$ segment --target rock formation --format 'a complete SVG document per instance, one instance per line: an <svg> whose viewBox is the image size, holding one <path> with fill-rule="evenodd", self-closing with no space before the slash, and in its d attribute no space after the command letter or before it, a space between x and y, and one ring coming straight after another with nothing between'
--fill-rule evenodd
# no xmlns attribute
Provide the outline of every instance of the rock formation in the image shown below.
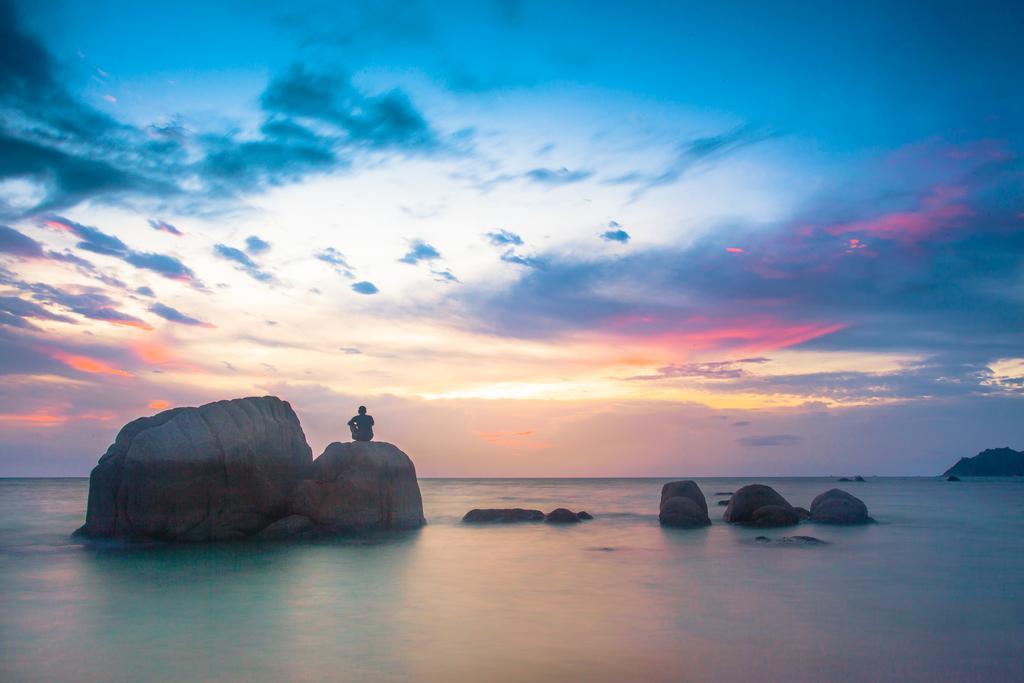
<svg viewBox="0 0 1024 683"><path fill-rule="evenodd" d="M751 525L763 528L796 525L799 521L798 514L788 501L769 486L758 484L751 484L743 487L736 491L730 500L723 517L727 522Z"/></svg>
<svg viewBox="0 0 1024 683"><path fill-rule="evenodd" d="M346 458L336 453L343 444L333 444L315 463L298 419L289 404L271 395L214 402L197 408L177 408L132 421L123 428L91 473L86 522L76 533L93 537L114 537L182 541L232 540L253 536L275 538L359 528L402 528L423 524L422 508L413 463L393 445L378 443L359 444L374 451Z"/></svg>
<svg viewBox="0 0 1024 683"><path fill-rule="evenodd" d="M307 475L295 488L290 509L292 513L304 516L323 529L335 532L366 530L385 530L418 528L424 524L421 496L413 463L407 455L390 443L376 441L332 442L312 464Z"/></svg>
<svg viewBox="0 0 1024 683"><path fill-rule="evenodd" d="M691 480L683 480L668 483L663 486L659 511L659 522L665 526L688 528L707 526L711 524L708 514L708 507L704 496L697 484Z"/></svg>
<svg viewBox="0 0 1024 683"><path fill-rule="evenodd" d="M861 500L850 494L839 489L831 489L819 495L812 501L810 511L810 521L823 524L850 525L870 523L874 521L868 514L867 507Z"/></svg>
<svg viewBox="0 0 1024 683"><path fill-rule="evenodd" d="M963 457L952 467L947 470L943 476L973 477L994 476L1024 476L1024 451L1017 451L1011 448L1003 447L1004 448L988 449L971 458Z"/></svg>

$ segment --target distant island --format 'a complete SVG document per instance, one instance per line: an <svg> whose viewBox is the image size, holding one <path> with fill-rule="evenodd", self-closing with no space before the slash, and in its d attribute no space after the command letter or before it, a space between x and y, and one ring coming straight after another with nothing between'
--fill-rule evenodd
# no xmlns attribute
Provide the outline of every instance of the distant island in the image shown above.
<svg viewBox="0 0 1024 683"><path fill-rule="evenodd" d="M942 476L966 476L971 477L994 476L1024 476L1024 451L1017 451L1008 447L988 449L971 458L966 457L962 458L952 467L945 472Z"/></svg>

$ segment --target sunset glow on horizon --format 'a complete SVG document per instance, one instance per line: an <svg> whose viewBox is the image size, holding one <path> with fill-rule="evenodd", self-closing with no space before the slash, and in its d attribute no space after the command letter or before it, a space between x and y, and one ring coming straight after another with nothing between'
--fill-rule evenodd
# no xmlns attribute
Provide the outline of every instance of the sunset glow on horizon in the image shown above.
<svg viewBox="0 0 1024 683"><path fill-rule="evenodd" d="M18 49L0 56L0 474L86 474L125 422L160 410L239 396L275 394L294 405L316 455L329 441L349 438L345 421L364 403L378 422L378 438L401 445L425 476L614 476L726 474L928 473L953 458L1020 440L1024 391L1024 178L1021 168L1022 97L1004 94L1021 68L1021 48L994 12L965 27L936 9L935 29L950 40L919 43L913 14L899 7L824 9L801 27L769 12L602 4L592 11L527 3L395 5L394 16L354 3L295 15L271 5L248 9L242 21L224 8L189 2L171 17L152 7L0 2L0 40ZM880 14L903 38L865 46L851 37L878 25ZM994 46L985 59L958 51L980 35ZM662 26L683 23L695 27L685 46ZM823 55L821 72L794 55ZM842 41L828 31L837 21L849 28Z"/></svg>

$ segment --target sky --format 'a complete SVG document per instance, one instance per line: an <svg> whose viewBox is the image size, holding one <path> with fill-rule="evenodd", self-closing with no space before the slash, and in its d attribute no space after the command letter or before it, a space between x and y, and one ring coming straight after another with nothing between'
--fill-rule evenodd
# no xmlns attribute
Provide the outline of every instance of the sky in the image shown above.
<svg viewBox="0 0 1024 683"><path fill-rule="evenodd" d="M293 404L315 453L348 435L344 424L362 403L376 419L377 438L397 444L415 460L420 476L643 476L932 475L986 447L1024 447L1024 163L1024 5L1004 2L391 2L92 2L0 0L0 476L84 476L127 421L174 406L271 393Z"/></svg>

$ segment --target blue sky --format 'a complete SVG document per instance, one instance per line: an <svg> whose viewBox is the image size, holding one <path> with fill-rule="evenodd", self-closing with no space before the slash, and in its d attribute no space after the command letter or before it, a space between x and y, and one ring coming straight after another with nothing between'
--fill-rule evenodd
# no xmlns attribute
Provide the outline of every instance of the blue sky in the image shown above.
<svg viewBox="0 0 1024 683"><path fill-rule="evenodd" d="M1021 145L1024 9L1012 3L595 3L465 2L241 3L0 3L0 364L0 473L83 473L123 422L161 407L256 393L280 392L305 415L314 449L333 438L348 406L377 401L402 417L389 438L425 454L425 472L437 474L529 474L828 473L845 466L883 473L928 473L986 446L1019 445L1024 377L1024 214ZM641 443L617 445L606 417L623 413L646 426ZM878 441L866 455L852 425L875 424ZM458 436L442 447L429 426L444 423ZM915 430L902 433L896 415L914 415ZM644 453L623 464L621 447ZM970 431L949 416L973 419Z"/></svg>

